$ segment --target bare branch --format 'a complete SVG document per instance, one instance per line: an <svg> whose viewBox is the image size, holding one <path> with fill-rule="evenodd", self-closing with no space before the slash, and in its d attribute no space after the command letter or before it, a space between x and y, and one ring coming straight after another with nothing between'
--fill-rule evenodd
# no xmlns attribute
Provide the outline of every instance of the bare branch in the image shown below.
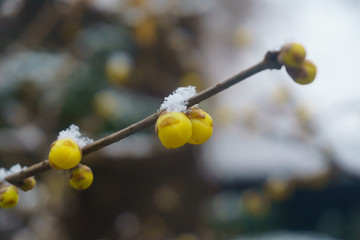
<svg viewBox="0 0 360 240"><path fill-rule="evenodd" d="M279 69L283 66L277 60L278 52L268 52L263 60L257 64L220 83L217 84L201 92L189 99L188 107L199 103L230 87L239 82L257 73L267 69ZM83 148L83 156L95 151L97 151L109 145L119 141L154 124L159 116L160 112L157 112L121 130L91 143ZM5 180L15 185L18 185L20 181L26 178L51 169L48 160L45 160L41 162L33 165L24 170L10 175L5 178Z"/></svg>

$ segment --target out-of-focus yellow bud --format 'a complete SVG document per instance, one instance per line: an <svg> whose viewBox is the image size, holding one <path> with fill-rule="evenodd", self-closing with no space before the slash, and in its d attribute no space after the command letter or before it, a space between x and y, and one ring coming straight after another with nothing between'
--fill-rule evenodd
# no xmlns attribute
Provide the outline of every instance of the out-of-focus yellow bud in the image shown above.
<svg viewBox="0 0 360 240"><path fill-rule="evenodd" d="M115 119L119 108L119 104L117 100L116 94L112 91L107 90L103 90L96 93L96 94L93 100L93 105L95 112L98 116L107 120L111 120Z"/></svg>
<svg viewBox="0 0 360 240"><path fill-rule="evenodd" d="M86 189L90 187L93 181L93 174L91 170L88 166L80 164L79 165L69 171L71 172L69 182L72 187L77 190L82 190Z"/></svg>
<svg viewBox="0 0 360 240"><path fill-rule="evenodd" d="M155 130L158 135L160 140L165 147L170 149L177 148L185 144L190 139L192 132L192 125L190 120L184 113L180 112L168 112L161 115L158 119L155 126Z"/></svg>
<svg viewBox="0 0 360 240"><path fill-rule="evenodd" d="M65 138L67 139L60 139L56 141L51 145L51 149L49 155L49 162L50 166L56 169L69 169L75 167L81 160L82 155L82 151L81 149L74 140L70 138Z"/></svg>
<svg viewBox="0 0 360 240"><path fill-rule="evenodd" d="M290 43L288 44L287 44L282 47L278 56L278 61L288 67L299 67L303 62L305 60L306 52L304 48L301 44L295 43Z"/></svg>
<svg viewBox="0 0 360 240"><path fill-rule="evenodd" d="M296 116L300 123L306 123L310 121L312 117L312 113L309 107L304 105L298 105L297 107L296 105L295 114Z"/></svg>
<svg viewBox="0 0 360 240"><path fill-rule="evenodd" d="M313 175L312 175L297 179L296 180L297 186L302 187L318 190L323 188L328 184L331 179L333 173L331 171L327 170Z"/></svg>
<svg viewBox="0 0 360 240"><path fill-rule="evenodd" d="M277 201L283 201L289 198L292 194L294 190L294 184L290 182L284 180L280 180L270 179L272 180L268 180L264 185L264 190L271 199Z"/></svg>
<svg viewBox="0 0 360 240"><path fill-rule="evenodd" d="M201 77L197 72L192 71L185 73L181 78L179 84L181 87L194 86L195 86L197 90L202 89L203 87L203 83Z"/></svg>
<svg viewBox="0 0 360 240"><path fill-rule="evenodd" d="M115 83L125 83L127 80L131 72L132 68L132 62L130 58L127 54L123 53L115 53L110 56L106 63L105 68L105 72L107 77L110 82Z"/></svg>
<svg viewBox="0 0 360 240"><path fill-rule="evenodd" d="M19 195L18 190L15 186L4 183L1 183L0 186L0 207L6 209L15 207L17 204L19 199Z"/></svg>
<svg viewBox="0 0 360 240"><path fill-rule="evenodd" d="M213 121L209 114L202 110L196 107L193 107L188 109L188 115L192 124L192 134L189 140L188 139L188 143L193 144L201 144L208 140L211 136L213 131Z"/></svg>
<svg viewBox="0 0 360 240"><path fill-rule="evenodd" d="M22 180L20 185L18 186L24 191L28 191L32 189L36 186L36 181L34 176L32 176L27 178L26 178Z"/></svg>
<svg viewBox="0 0 360 240"><path fill-rule="evenodd" d="M317 71L317 70L316 66L310 61L306 60L300 65L302 66L295 68L289 68L287 67L286 69L291 78L297 83L303 85L310 84L315 79Z"/></svg>
<svg viewBox="0 0 360 240"><path fill-rule="evenodd" d="M151 18L146 18L136 24L134 28L134 32L135 38L138 44L143 47L150 47L154 45L156 43L157 39L157 24L155 20Z"/></svg>
<svg viewBox="0 0 360 240"><path fill-rule="evenodd" d="M270 207L270 203L268 199L264 194L260 193L251 190L247 190L242 193L241 198L243 202L244 206L244 210L249 214L255 216L262 217L266 215L269 211L271 206Z"/></svg>
<svg viewBox="0 0 360 240"><path fill-rule="evenodd" d="M239 26L234 32L232 38L234 39L232 39L235 46L236 47L242 48L246 47L250 45L252 41L252 37L250 31L247 29L241 26Z"/></svg>
<svg viewBox="0 0 360 240"><path fill-rule="evenodd" d="M290 101L291 99L291 93L288 88L283 87L279 87L279 88L275 90L273 97L274 102L279 105L282 105Z"/></svg>
<svg viewBox="0 0 360 240"><path fill-rule="evenodd" d="M165 186L158 187L158 188L154 191L153 198L155 204L160 210L164 212L168 212L168 213L173 211L178 207L181 200L180 195L176 189L170 186L165 185Z"/></svg>
<svg viewBox="0 0 360 240"><path fill-rule="evenodd" d="M184 233L180 235L175 238L174 240L199 240L199 239L196 235L189 233Z"/></svg>

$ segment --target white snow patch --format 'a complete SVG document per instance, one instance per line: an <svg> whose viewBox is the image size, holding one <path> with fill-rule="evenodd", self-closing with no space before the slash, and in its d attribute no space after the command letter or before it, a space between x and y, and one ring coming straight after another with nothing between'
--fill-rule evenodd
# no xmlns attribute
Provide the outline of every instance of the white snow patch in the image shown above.
<svg viewBox="0 0 360 240"><path fill-rule="evenodd" d="M58 136L58 140L63 139L70 138L72 139L82 148L87 145L93 142L93 140L87 137L83 136L82 135L79 130L79 128L77 125L71 124L70 127L65 130L61 131L60 132Z"/></svg>
<svg viewBox="0 0 360 240"><path fill-rule="evenodd" d="M12 173L20 172L20 171L25 169L28 167L21 167L21 165L19 164L15 164L17 165L13 165L9 170L3 169L5 168L0 168L0 180L2 180L9 175L14 174Z"/></svg>
<svg viewBox="0 0 360 240"><path fill-rule="evenodd" d="M196 95L196 88L193 86L190 86L186 87L180 87L175 90L172 94L167 97L165 97L164 101L160 107L160 110L165 110L168 112L185 112L187 109L188 100L195 95Z"/></svg>

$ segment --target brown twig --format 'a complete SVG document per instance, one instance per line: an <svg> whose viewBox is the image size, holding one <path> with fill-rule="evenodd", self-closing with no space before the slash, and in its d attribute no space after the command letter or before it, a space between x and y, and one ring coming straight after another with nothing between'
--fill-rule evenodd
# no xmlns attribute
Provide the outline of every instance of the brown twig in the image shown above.
<svg viewBox="0 0 360 240"><path fill-rule="evenodd" d="M257 73L267 69L279 69L283 66L277 60L278 52L268 52L263 60L257 64L224 81L204 90L188 100L188 107L199 103L204 100L213 96L218 93L243 80ZM159 116L160 112L157 112L144 119L108 136L100 139L88 145L83 148L83 156L95 151L97 151L109 145L119 141L154 124ZM17 186L23 179L51 169L48 160L45 160L41 162L33 165L19 172L7 176L5 180Z"/></svg>

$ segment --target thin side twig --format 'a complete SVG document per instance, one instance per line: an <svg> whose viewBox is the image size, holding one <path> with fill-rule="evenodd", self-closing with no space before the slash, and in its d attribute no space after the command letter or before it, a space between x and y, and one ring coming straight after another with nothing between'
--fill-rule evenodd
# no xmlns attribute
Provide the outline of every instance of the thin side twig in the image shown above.
<svg viewBox="0 0 360 240"><path fill-rule="evenodd" d="M277 60L278 52L268 52L262 61L230 78L207 89L190 98L188 102L188 107L199 103L204 100L209 98L241 81L257 73L267 69L279 69L283 66ZM83 156L95 151L97 151L109 145L119 141L154 124L159 116L160 112L157 112L119 131L91 143L83 148ZM29 177L51 169L48 160L45 160L41 162L33 165L19 172L7 176L5 180L15 185L19 185L22 180Z"/></svg>

